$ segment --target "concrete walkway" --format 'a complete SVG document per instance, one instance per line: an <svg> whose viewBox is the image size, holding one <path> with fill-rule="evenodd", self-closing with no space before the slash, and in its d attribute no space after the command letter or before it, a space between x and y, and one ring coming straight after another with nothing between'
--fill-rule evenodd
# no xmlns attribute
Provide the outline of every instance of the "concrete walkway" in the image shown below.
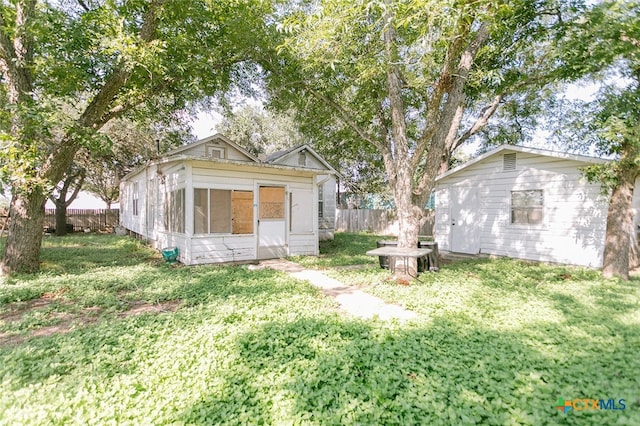
<svg viewBox="0 0 640 426"><path fill-rule="evenodd" d="M336 299L342 309L352 315L361 318L368 319L376 316L383 320L398 319L405 320L417 317L415 312L409 311L399 306L386 303L382 300L352 287L346 286L342 283L325 275L322 271L304 269L301 265L282 259L276 259L259 262L261 267L265 267L284 272L297 279L308 281L313 285L323 290L325 294Z"/></svg>

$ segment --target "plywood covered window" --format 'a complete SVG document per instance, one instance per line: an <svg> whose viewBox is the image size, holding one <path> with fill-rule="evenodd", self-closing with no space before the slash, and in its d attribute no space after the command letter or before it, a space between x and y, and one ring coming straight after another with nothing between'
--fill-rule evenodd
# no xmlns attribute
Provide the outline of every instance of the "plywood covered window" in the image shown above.
<svg viewBox="0 0 640 426"><path fill-rule="evenodd" d="M253 191L247 191L212 189L204 189L196 188L194 191L194 234L249 234L253 233Z"/></svg>
<svg viewBox="0 0 640 426"><path fill-rule="evenodd" d="M271 219L276 219L283 220L285 217L285 187L271 187L265 186L259 188L259 192L260 204L259 208L260 214L260 220Z"/></svg>
<svg viewBox="0 0 640 426"><path fill-rule="evenodd" d="M185 233L185 189L177 189L166 194L164 202L164 226L166 231L180 233Z"/></svg>
<svg viewBox="0 0 640 426"><path fill-rule="evenodd" d="M520 191L511 191L511 224L542 224L543 220L543 190L520 190Z"/></svg>

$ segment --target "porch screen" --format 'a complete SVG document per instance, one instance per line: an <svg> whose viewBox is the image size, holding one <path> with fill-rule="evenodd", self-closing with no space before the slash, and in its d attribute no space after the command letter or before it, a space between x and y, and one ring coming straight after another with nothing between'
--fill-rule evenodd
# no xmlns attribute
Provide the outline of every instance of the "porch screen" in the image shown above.
<svg viewBox="0 0 640 426"><path fill-rule="evenodd" d="M180 233L185 233L185 189L177 189L166 194L164 202L164 227L166 231Z"/></svg>
<svg viewBox="0 0 640 426"><path fill-rule="evenodd" d="M196 188L194 191L194 234L249 234L253 233L253 191L246 191L211 189L204 189Z"/></svg>

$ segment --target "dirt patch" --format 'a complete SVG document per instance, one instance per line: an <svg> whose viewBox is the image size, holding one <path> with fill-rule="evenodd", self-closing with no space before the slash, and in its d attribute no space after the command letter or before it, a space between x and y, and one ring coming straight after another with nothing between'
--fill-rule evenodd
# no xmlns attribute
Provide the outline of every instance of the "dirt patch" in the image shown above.
<svg viewBox="0 0 640 426"><path fill-rule="evenodd" d="M56 322L56 324L37 328L21 334L15 334L0 331L0 346L18 345L32 338L51 336L57 334L64 334L97 322L101 319L100 315L103 310L98 307L89 307L76 312L48 312L48 318ZM54 302L72 305L67 301L61 301L45 293L41 298L10 305L8 311L0 314L0 321L7 323L20 322L26 314L39 310L44 311ZM182 303L179 299L164 302L154 303L139 301L130 302L128 309L117 314L118 319L145 313L159 313L174 312L178 310Z"/></svg>
<svg viewBox="0 0 640 426"><path fill-rule="evenodd" d="M118 317L123 318L129 316L136 315L144 313L159 313L174 312L178 309L182 302L179 300L173 300L154 304L150 304L146 302L136 301L132 303L129 309L118 314Z"/></svg>

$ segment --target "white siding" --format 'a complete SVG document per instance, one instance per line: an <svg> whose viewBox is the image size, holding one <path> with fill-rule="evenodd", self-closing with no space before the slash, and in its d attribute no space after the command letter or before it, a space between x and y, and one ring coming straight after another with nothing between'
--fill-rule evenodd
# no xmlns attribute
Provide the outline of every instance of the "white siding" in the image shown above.
<svg viewBox="0 0 640 426"><path fill-rule="evenodd" d="M258 167L256 171L236 170L224 170L208 168L205 166L193 165L193 187L212 187L223 189L242 189L253 190L256 182L262 181L274 184L303 183L301 184L311 185L311 177L295 176L280 174L273 174L262 172Z"/></svg>
<svg viewBox="0 0 640 426"><path fill-rule="evenodd" d="M255 235L238 235L214 236L199 236L191 238L191 243L190 264L200 264L230 262L245 261L256 259L256 240Z"/></svg>
<svg viewBox="0 0 640 426"><path fill-rule="evenodd" d="M456 250L451 245L451 208L449 198L456 188L475 188L478 192L478 210L476 218L480 241L480 252L485 253L533 260L557 262L596 267L601 266L606 218L607 204L601 195L599 185L590 184L582 177L579 167L586 165L581 162L528 153L517 152L516 171L502 171L503 159L501 152L444 178L437 182L435 235L440 247L444 250ZM511 225L511 190L544 190L543 221L542 225Z"/></svg>
<svg viewBox="0 0 640 426"><path fill-rule="evenodd" d="M319 240L331 240L334 238L336 215L336 189L337 185L335 175L321 175L317 177L317 181L321 182L324 181L322 185L323 189L323 212L322 217L319 216L318 222L319 230Z"/></svg>
<svg viewBox="0 0 640 426"><path fill-rule="evenodd" d="M278 158L275 162L275 164L278 164L296 167L301 167L319 170L327 170L327 167L318 159L311 153L307 151L305 154L305 164L303 165L299 163L300 156L300 152L295 152L288 154L281 158Z"/></svg>
<svg viewBox="0 0 640 426"><path fill-rule="evenodd" d="M160 250L165 248L178 247L178 261L185 264L190 264L190 254L189 239L183 234L169 233L162 231L156 233L156 239L153 243L154 247Z"/></svg>
<svg viewBox="0 0 640 426"><path fill-rule="evenodd" d="M120 205L120 224L129 230L146 237L145 227L146 225L146 214L145 195L147 191L145 175L145 171L137 174L121 184ZM134 198L137 198L138 210L137 214L134 214ZM137 187L137 193L133 190Z"/></svg>
<svg viewBox="0 0 640 426"><path fill-rule="evenodd" d="M289 240L290 255L310 255L315 256L319 254L318 249L317 238L313 238L308 235L299 235L291 234Z"/></svg>
<svg viewBox="0 0 640 426"><path fill-rule="evenodd" d="M270 168L257 164L237 165L195 160L148 167L135 175L129 176L122 185L123 195L123 213L121 217L122 225L150 240L156 248L179 247L179 261L186 264L196 264L251 261L257 259L258 237L257 192L261 185L284 187L291 198L286 197L287 225L287 254L292 255L318 255L318 235L317 188L313 174ZM254 191L253 233L240 235L226 234L193 235L193 188L224 189ZM168 233L164 228L164 199L170 191L185 188L185 233ZM140 211L138 216L131 215L131 192L134 182L138 182ZM289 206L290 200L297 200L295 212ZM294 229L290 227L294 219L300 225Z"/></svg>
<svg viewBox="0 0 640 426"><path fill-rule="evenodd" d="M254 160L248 157L243 153L237 149L221 140L215 140L204 143L195 143L193 147L189 147L180 153L184 155L196 157L208 158L210 154L209 153L210 147L215 147L224 150L224 159L239 161L255 162Z"/></svg>

